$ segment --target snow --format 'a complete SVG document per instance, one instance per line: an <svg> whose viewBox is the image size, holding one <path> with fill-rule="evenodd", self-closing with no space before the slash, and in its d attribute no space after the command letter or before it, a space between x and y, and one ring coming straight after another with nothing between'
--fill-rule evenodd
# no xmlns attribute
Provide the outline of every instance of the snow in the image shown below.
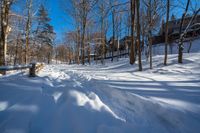
<svg viewBox="0 0 200 133"><path fill-rule="evenodd" d="M8 106L8 102L0 102L0 111L2 111L6 110Z"/></svg>
<svg viewBox="0 0 200 133"><path fill-rule="evenodd" d="M200 51L199 41L200 43L200 37L196 37L198 38L192 38L191 41L191 45L192 43L191 47L190 52L195 53L199 53ZM164 55L165 44L163 43L159 44L153 45L153 55ZM178 52L178 43L176 42L172 42L174 43L170 43L168 49L168 54L177 54ZM183 51L184 53L188 53L188 51L190 47L190 41L188 41L191 39L187 39L189 40L185 42L183 44L184 49Z"/></svg>
<svg viewBox="0 0 200 133"><path fill-rule="evenodd" d="M200 53L192 53L188 54L184 54L184 64L177 64L177 55L169 55L169 66L162 66L164 55L158 55L153 58L154 65L154 69L150 70L147 62L143 60L144 68L144 72L138 72L138 65L129 65L129 61L126 57L118 60L120 61L111 63L108 60L105 65L96 64L81 66L83 65L68 65L64 64L54 65L46 65L42 71L38 75L38 77L32 78L28 77L27 72L20 72L0 77L0 132L3 133L82 133L134 133L132 132L142 133L198 133L200 129Z"/></svg>

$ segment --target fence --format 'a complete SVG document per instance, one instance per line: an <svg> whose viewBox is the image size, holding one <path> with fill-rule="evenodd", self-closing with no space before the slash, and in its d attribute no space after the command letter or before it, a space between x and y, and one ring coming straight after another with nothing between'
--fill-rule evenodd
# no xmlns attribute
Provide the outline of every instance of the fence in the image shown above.
<svg viewBox="0 0 200 133"><path fill-rule="evenodd" d="M24 65L10 66L0 66L0 73L4 75L6 74L6 71L18 70L29 69L29 76L31 77L35 77L36 76L36 72L37 74L44 66L44 64L42 63L33 63L28 65Z"/></svg>

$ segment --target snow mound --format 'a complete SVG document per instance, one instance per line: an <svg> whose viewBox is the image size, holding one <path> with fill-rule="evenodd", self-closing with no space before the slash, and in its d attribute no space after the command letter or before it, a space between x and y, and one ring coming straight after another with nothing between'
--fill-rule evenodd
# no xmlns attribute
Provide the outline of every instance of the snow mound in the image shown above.
<svg viewBox="0 0 200 133"><path fill-rule="evenodd" d="M76 104L79 106L83 106L87 108L89 108L93 110L100 111L98 112L104 111L109 113L113 115L114 118L115 116L115 118L120 120L125 121L125 120L117 116L108 106L104 104L94 92L91 92L87 95L83 93L76 91L72 90L74 91L70 91L70 95L74 98L76 99Z"/></svg>

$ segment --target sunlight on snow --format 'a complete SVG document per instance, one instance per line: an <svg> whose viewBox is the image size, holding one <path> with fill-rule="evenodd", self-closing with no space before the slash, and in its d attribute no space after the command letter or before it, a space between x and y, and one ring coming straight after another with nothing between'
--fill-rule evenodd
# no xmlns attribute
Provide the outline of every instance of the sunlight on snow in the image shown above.
<svg viewBox="0 0 200 133"><path fill-rule="evenodd" d="M34 105L24 105L20 104L16 104L10 108L9 109L9 110L14 111L26 111L34 113L38 112L39 109L38 106Z"/></svg>
<svg viewBox="0 0 200 133"><path fill-rule="evenodd" d="M163 103L167 103L167 104L175 106L180 108L186 110L193 112L197 112L197 114L200 110L200 105L198 104L196 104L188 102L175 99L164 98L152 97L150 98L152 99L163 102Z"/></svg>
<svg viewBox="0 0 200 133"><path fill-rule="evenodd" d="M97 95L93 92L91 92L87 95L81 92L73 90L74 91L70 91L69 93L74 99L75 97L76 103L79 106L83 106L90 109L90 108L94 110L99 111L99 112L104 111L108 112L113 115L116 119L119 119L125 122L126 120L122 118L121 118L114 113L107 105L103 103Z"/></svg>
<svg viewBox="0 0 200 133"><path fill-rule="evenodd" d="M62 95L64 93L60 92L56 92L52 94L54 95L53 96L55 102L56 104L58 100Z"/></svg>
<svg viewBox="0 0 200 133"><path fill-rule="evenodd" d="M3 111L7 109L8 107L8 102L0 102L0 111Z"/></svg>
<svg viewBox="0 0 200 133"><path fill-rule="evenodd" d="M130 86L126 86L112 85L107 85L110 87L119 89L124 90L133 90L146 91L160 91L158 92L163 91L163 92L168 90L163 88L157 88L159 87L155 88L151 88L147 86L143 85L140 85L142 86L137 88L133 86L128 87Z"/></svg>

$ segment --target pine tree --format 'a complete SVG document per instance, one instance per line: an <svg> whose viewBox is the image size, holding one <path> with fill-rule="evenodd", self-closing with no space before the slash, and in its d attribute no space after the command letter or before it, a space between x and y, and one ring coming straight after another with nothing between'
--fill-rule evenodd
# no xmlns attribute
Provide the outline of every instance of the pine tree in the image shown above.
<svg viewBox="0 0 200 133"><path fill-rule="evenodd" d="M40 51L43 53L39 53L40 59L38 60L46 61L46 56L47 58L48 63L50 63L51 58L52 54L53 44L55 37L55 33L53 28L54 27L50 25L50 23L51 19L49 18L47 10L45 9L43 5L41 5L39 9L38 16L38 26L36 32L36 39L38 42L40 46ZM44 50L46 51L43 51Z"/></svg>
<svg viewBox="0 0 200 133"><path fill-rule="evenodd" d="M177 20L176 19L176 18L174 14L173 13L171 17L171 21Z"/></svg>

